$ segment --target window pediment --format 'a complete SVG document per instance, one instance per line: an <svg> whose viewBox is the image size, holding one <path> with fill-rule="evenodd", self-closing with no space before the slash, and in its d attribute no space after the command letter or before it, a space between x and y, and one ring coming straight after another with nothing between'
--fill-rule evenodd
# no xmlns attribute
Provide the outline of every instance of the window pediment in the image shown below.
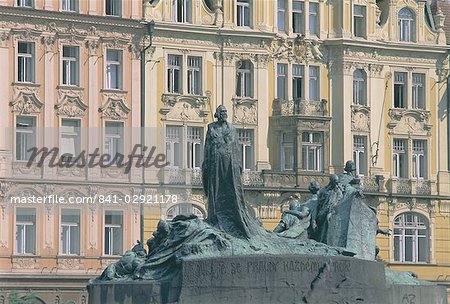
<svg viewBox="0 0 450 304"><path fill-rule="evenodd" d="M114 92L116 91L111 91L103 90L102 93L104 102L102 106L98 110L102 115L102 116L110 119L117 120L126 119L128 114L131 110L125 102L126 92L122 91Z"/></svg>
<svg viewBox="0 0 450 304"><path fill-rule="evenodd" d="M85 112L88 107L83 101L83 90L75 90L60 88L58 88L59 103L55 105L56 113L61 116L76 117L83 117Z"/></svg>
<svg viewBox="0 0 450 304"><path fill-rule="evenodd" d="M38 97L39 91L39 85L22 85L16 84L13 86L14 94L14 98L10 105L15 113L20 114L28 114L39 113L41 109L44 104L40 101Z"/></svg>
<svg viewBox="0 0 450 304"><path fill-rule="evenodd" d="M207 96L202 96L170 94L162 94L162 101L164 105L160 112L166 119L171 120L194 121L203 121L209 112L206 108Z"/></svg>

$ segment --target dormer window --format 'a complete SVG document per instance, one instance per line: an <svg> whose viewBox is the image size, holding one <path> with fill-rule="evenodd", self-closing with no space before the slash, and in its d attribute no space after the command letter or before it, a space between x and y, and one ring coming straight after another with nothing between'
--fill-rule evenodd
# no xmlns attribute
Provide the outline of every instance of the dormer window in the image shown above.
<svg viewBox="0 0 450 304"><path fill-rule="evenodd" d="M415 19L414 14L410 9L406 8L403 8L399 11L398 16L399 36L399 40L402 41L407 42L411 42L415 41Z"/></svg>

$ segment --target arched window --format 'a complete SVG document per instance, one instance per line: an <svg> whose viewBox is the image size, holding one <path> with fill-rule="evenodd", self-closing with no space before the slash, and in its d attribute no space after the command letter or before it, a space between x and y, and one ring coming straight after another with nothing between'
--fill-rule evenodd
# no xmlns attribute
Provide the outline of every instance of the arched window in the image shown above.
<svg viewBox="0 0 450 304"><path fill-rule="evenodd" d="M415 19L414 14L410 9L406 8L403 8L399 11L398 15L399 37L400 41L404 41L409 42L415 41Z"/></svg>
<svg viewBox="0 0 450 304"><path fill-rule="evenodd" d="M205 216L204 211L199 207L193 204L187 203L182 203L171 207L167 212L167 220L171 220L177 216L178 215L185 214L183 215L193 214L197 216L198 218L203 219Z"/></svg>
<svg viewBox="0 0 450 304"><path fill-rule="evenodd" d="M236 84L236 97L253 97L253 67L252 63L248 60L242 60L237 63Z"/></svg>
<svg viewBox="0 0 450 304"><path fill-rule="evenodd" d="M367 87L366 79L366 75L364 71L360 69L358 69L354 71L353 76L353 103L356 105L366 105L366 85Z"/></svg>
<svg viewBox="0 0 450 304"><path fill-rule="evenodd" d="M422 216L416 213L409 213L411 212L401 214L395 218L394 225L394 260L398 262L429 262L429 234L428 221Z"/></svg>

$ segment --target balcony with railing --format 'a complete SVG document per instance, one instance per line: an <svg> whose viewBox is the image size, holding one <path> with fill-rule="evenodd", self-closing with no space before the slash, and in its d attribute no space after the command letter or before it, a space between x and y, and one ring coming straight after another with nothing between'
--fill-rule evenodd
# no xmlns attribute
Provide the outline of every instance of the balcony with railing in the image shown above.
<svg viewBox="0 0 450 304"><path fill-rule="evenodd" d="M327 116L327 100L323 99L319 101L312 101L304 99L297 99L289 100L275 99L273 102L273 116L314 116L323 117Z"/></svg>

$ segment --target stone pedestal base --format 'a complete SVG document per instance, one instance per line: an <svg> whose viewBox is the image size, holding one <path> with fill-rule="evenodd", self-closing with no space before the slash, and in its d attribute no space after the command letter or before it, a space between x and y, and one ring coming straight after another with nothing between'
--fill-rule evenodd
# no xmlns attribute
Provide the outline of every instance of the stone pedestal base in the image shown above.
<svg viewBox="0 0 450 304"><path fill-rule="evenodd" d="M434 285L388 285L386 281L384 265L378 262L346 257L302 255L283 255L277 256L266 255L262 256L238 256L215 258L191 259L183 261L181 273L171 282L152 282L146 281L97 283L89 286L89 304L136 304L146 303L213 304L238 303L242 304L309 303L323 304L328 303L364 303L368 304L407 303L423 304L446 303L445 288Z"/></svg>

